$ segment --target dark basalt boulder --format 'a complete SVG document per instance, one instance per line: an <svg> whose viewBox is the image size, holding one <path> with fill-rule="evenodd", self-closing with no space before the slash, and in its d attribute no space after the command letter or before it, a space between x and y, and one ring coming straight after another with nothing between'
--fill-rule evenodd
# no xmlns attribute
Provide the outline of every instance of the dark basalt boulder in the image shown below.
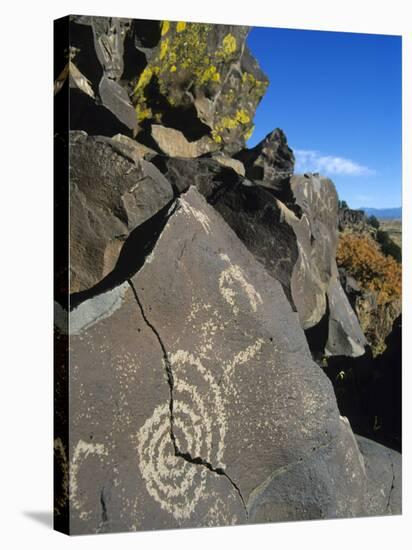
<svg viewBox="0 0 412 550"><path fill-rule="evenodd" d="M402 325L400 316L394 323L393 330L385 341L386 351L378 356L374 357L369 347L363 356L355 358L342 356L328 358L324 371L333 384L339 408L342 414L350 418L352 427L355 433L376 441L397 451L401 451L402 427L402 347L401 343Z"/></svg>
<svg viewBox="0 0 412 550"><path fill-rule="evenodd" d="M281 193L283 184L288 186L287 182L293 173L295 160L293 152L288 145L286 137L284 133L281 129L277 128L270 133L259 143L251 149L245 149L236 154L235 158L239 160L244 164L247 178L253 180L262 185Z"/></svg>
<svg viewBox="0 0 412 550"><path fill-rule="evenodd" d="M351 305L358 319L373 354L377 356L385 351L386 347L386 339L390 334L393 328L395 321L401 313L402 304L399 298L383 304L378 304L377 294L372 291L368 291L360 287L356 280L345 272L344 268L339 269L340 280Z"/></svg>
<svg viewBox="0 0 412 550"><path fill-rule="evenodd" d="M303 211L298 223L294 217L288 217L297 234L299 245L299 256L292 279L292 295L301 319L302 326L306 329L311 328L321 321L326 311L328 312L328 333L325 351L326 355L341 355L358 356L363 354L366 341L359 323L341 286L336 261L336 253L338 238L337 222L338 198L335 187L331 181L316 174L308 174L304 176L293 176L290 181L291 189L297 205Z"/></svg>
<svg viewBox="0 0 412 550"><path fill-rule="evenodd" d="M367 218L364 211L360 210L355 210L344 207L340 207L338 211L338 225L339 231L343 231L346 229L364 230L367 223Z"/></svg>
<svg viewBox="0 0 412 550"><path fill-rule="evenodd" d="M112 113L123 124L135 135L138 127L135 111L131 103L126 90L119 84L115 81L103 75L99 85L99 95L102 105Z"/></svg>
<svg viewBox="0 0 412 550"><path fill-rule="evenodd" d="M171 128L156 124L152 124L150 137L153 140L160 152L165 154L170 157L173 157L189 159L198 157L213 150L218 150L218 145L213 146L207 136L204 136L195 141L189 141L181 131Z"/></svg>
<svg viewBox="0 0 412 550"><path fill-rule="evenodd" d="M367 479L365 502L369 515L383 516L384 515L398 515L402 513L402 459L401 454L395 451L366 438L359 436L355 436L364 461Z"/></svg>
<svg viewBox="0 0 412 550"><path fill-rule="evenodd" d="M131 20L114 18L85 16L70 16L70 42L66 67L55 81L55 94L59 92L67 79L71 88L70 97L70 104L59 106L58 101L56 107L69 110L71 130L83 130L93 134L111 136L116 133L127 133L134 136L139 128L135 111L129 97L127 86L123 86L124 62L124 40L130 32Z"/></svg>
<svg viewBox="0 0 412 550"><path fill-rule="evenodd" d="M346 418L341 417L339 423L339 431L334 443L330 442L318 447L316 446L305 456L298 455L295 461L278 471L274 471L271 477L260 487L255 490L251 500L251 518L253 522L296 521L301 519L308 520L331 518L353 517L367 515L373 515L366 505L364 496L367 483L363 458L360 453L350 426ZM342 475L345 468L347 475Z"/></svg>
<svg viewBox="0 0 412 550"><path fill-rule="evenodd" d="M70 48L71 72L81 73L85 83L73 97L71 128L111 137L115 133L122 133L135 137L137 133L141 142L152 138L152 124L167 131L179 131L189 143L191 154L181 155L181 147L177 156L193 157L220 149L230 154L242 149L253 128L252 118L269 82L245 44L248 27L241 26L161 21L138 21L105 17L70 16ZM163 145L171 144L173 140L165 138ZM190 142L202 142L197 147Z"/></svg>
<svg viewBox="0 0 412 550"><path fill-rule="evenodd" d="M95 55L101 67L102 73L108 78L115 81L120 80L124 72L124 43L126 36L130 30L132 20L124 18L118 18L95 16L77 16L71 16L71 32L70 34L71 46L78 49L84 63L90 63ZM81 28L78 26L85 26L89 29Z"/></svg>
<svg viewBox="0 0 412 550"><path fill-rule="evenodd" d="M212 204L256 258L266 269L271 276L282 284L283 289L293 309L297 309L292 293L291 282L296 263L299 255L298 242L293 228L284 221L284 205L265 189L242 180L234 185L227 186L212 196Z"/></svg>
<svg viewBox="0 0 412 550"><path fill-rule="evenodd" d="M401 513L400 455L361 436L401 449L401 321L397 320L380 357L373 357L359 323L384 337L396 310L383 314L354 280L336 268L338 229L363 231L364 217L348 209L341 212L334 183L318 174L293 175L294 156L281 129L276 129L251 150L244 147L253 129L253 116L269 82L246 46L247 27L164 21L145 21L86 16L70 16L70 45L55 72L55 106L69 113L70 143L65 136L65 121L55 134L57 156L69 157L69 210L66 195L56 198L57 229L70 233L56 259L55 346L56 409L55 418L55 523L75 534L392 514ZM70 259L70 278L67 274L67 253Z"/></svg>
<svg viewBox="0 0 412 550"><path fill-rule="evenodd" d="M69 472L70 522L72 534L127 530L237 524L264 520L303 519L296 511L307 510L306 517L345 517L369 513L360 500L366 480L359 451L349 426L342 424L331 385L320 368L312 360L304 333L278 282L269 275L218 214L193 187L176 204L146 261L141 265L139 249L129 248L128 261L138 272L117 286L82 302L69 313L69 325L58 327L63 334L69 332L71 365L69 405L73 415L69 428L68 449L58 437L55 442L61 468ZM56 323L63 317L57 303ZM332 478L338 490L332 491Z"/></svg>
<svg viewBox="0 0 412 550"><path fill-rule="evenodd" d="M256 108L268 84L267 79L250 53L245 43L249 27L163 21L158 23L158 39L145 53L147 63L131 82L130 94L143 132L154 123L181 131L189 142L205 138L204 150L222 149L229 153L240 151L253 128L252 120ZM140 43L139 29L135 27L136 41Z"/></svg>
<svg viewBox="0 0 412 550"><path fill-rule="evenodd" d="M273 277L280 282L291 305L298 312L301 325L305 330L311 329L322 322L327 327L323 329L321 354L358 356L363 354L366 341L355 314L341 286L335 258L338 239L337 222L338 197L333 183L328 179L315 175L297 176L284 180L280 195L289 197L287 204L279 199L275 191L244 178L230 168L223 170L214 158L202 158L190 161L182 159L162 159L154 160L178 193L186 190L189 183L197 187Z"/></svg>
<svg viewBox="0 0 412 550"><path fill-rule="evenodd" d="M94 286L112 271L119 257L123 244L133 230L166 206L173 198L172 187L156 167L144 159L144 152L138 160L139 148L134 149L120 140L101 137L91 137L83 132L72 132L70 145L70 293L84 291Z"/></svg>

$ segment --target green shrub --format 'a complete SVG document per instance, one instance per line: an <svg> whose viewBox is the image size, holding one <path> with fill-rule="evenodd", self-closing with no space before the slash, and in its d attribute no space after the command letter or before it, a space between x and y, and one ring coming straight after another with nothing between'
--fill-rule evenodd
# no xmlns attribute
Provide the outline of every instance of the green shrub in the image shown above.
<svg viewBox="0 0 412 550"><path fill-rule="evenodd" d="M377 229L379 229L380 225L379 220L373 215L372 215L367 218L367 223L371 226Z"/></svg>
<svg viewBox="0 0 412 550"><path fill-rule="evenodd" d="M379 244L384 255L393 257L400 264L402 260L401 248L395 243L392 240L386 231L378 230L376 235L376 239Z"/></svg>

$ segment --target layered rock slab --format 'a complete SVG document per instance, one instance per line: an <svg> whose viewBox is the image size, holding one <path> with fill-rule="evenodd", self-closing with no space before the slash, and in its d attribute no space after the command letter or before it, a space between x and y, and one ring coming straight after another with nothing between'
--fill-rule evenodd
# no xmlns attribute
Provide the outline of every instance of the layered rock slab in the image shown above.
<svg viewBox="0 0 412 550"><path fill-rule="evenodd" d="M310 469L313 483L323 487L329 460L341 490L335 494L319 489L329 503L325 515L344 517L360 507L352 505L352 472L359 469L359 454L349 427L344 438L332 386L312 359L296 313L292 311L280 284L274 280L193 187L176 204L154 248L139 271L128 282L83 302L69 314L69 327L59 327L70 334L70 407L73 412L68 449L64 449L70 478L68 494L72 533L81 533L243 523L261 517L256 494L277 472L299 467L318 449L315 468ZM307 486L296 505L296 495L301 494L301 475L295 475L287 482L286 507L305 506L312 487ZM272 521L284 519L284 512L271 509Z"/></svg>
<svg viewBox="0 0 412 550"><path fill-rule="evenodd" d="M69 435L70 447L62 450L60 440L54 444L66 461L60 460L61 468L69 472L69 485L67 493L71 534L80 534L211 525L228 525L245 521L244 508L235 489L227 478L176 455L170 433L169 399L170 393L165 368L163 351L156 336L143 317L131 286L127 282L113 290L84 302L70 314L70 408L72 412ZM189 425L190 435L196 434L196 426Z"/></svg>
<svg viewBox="0 0 412 550"><path fill-rule="evenodd" d="M111 139L99 136L89 136L84 132L71 132L70 143L70 293L79 292L90 288L98 283L113 270L125 241L134 229L141 225L169 203L173 198L173 191L171 186L157 168L145 159L149 150L143 146L133 146L132 141L120 136Z"/></svg>
<svg viewBox="0 0 412 550"><path fill-rule="evenodd" d="M194 413L211 427L205 433L205 446L201 456L214 467L225 470L247 500L250 491L275 467L283 465L299 452L335 435L334 415L337 411L329 383L312 361L302 330L284 295L281 285L270 277L220 217L193 188L180 199L178 209L170 219L150 258L132 281L143 308L161 338L170 359L170 367L176 388L175 399L188 399ZM179 435L178 423L184 421L176 413L177 439L180 450L195 458L198 454L190 441ZM301 424L302 415L306 418L305 425ZM201 403L208 415L202 414Z"/></svg>
<svg viewBox="0 0 412 550"><path fill-rule="evenodd" d="M365 496L366 506L370 515L398 515L402 513L402 459L401 454L376 442L360 436L356 436L358 445L364 460L367 477L367 486Z"/></svg>
<svg viewBox="0 0 412 550"><path fill-rule="evenodd" d="M242 177L232 170L224 173L218 169L213 159L198 159L189 163L178 159L171 159L166 162L165 174L175 187L184 190L184 182L191 181L215 208L271 275L280 282L292 306L298 313L302 329L310 329L325 320L326 328L322 352L331 355L347 355L356 357L363 354L366 340L355 314L341 286L335 258L338 238L337 221L338 198L333 182L317 175L295 176L283 181L280 193ZM288 202L281 201L277 195L290 198Z"/></svg>
<svg viewBox="0 0 412 550"><path fill-rule="evenodd" d="M297 214L278 201L278 205L282 208L284 221L292 227L296 235L298 250L298 258L291 277L291 293L299 315L302 327L306 329L314 327L326 314L327 334L325 353L331 355L339 355L358 356L364 353L366 340L355 314L342 288L336 263L336 253L338 238L337 223L338 197L332 181L317 174L307 174L303 176L293 176L290 180L290 186L296 205L301 211Z"/></svg>
<svg viewBox="0 0 412 550"><path fill-rule="evenodd" d="M290 521L350 517L368 515L364 497L367 480L363 458L359 452L353 433L346 418L340 417L339 436L335 442L313 447L306 456L300 456L293 462L274 471L253 493L250 500L250 518L255 522Z"/></svg>
<svg viewBox="0 0 412 550"><path fill-rule="evenodd" d="M143 49L147 63L132 82L131 98L144 134L145 129L160 122L166 127L181 130L189 141L202 140L201 147L192 150L198 154L220 148L230 153L241 150L253 129L252 119L257 106L268 84L268 80L246 46L248 27L242 26L163 21L154 23L152 46ZM141 37L141 29L136 25L134 30L137 44Z"/></svg>
<svg viewBox="0 0 412 550"><path fill-rule="evenodd" d="M284 133L281 129L277 128L270 133L260 142L254 147L250 149L245 149L236 154L235 158L241 161L245 166L246 172L246 176L262 185L275 190L281 192L286 180L293 175L295 160L293 152L288 145L286 137Z"/></svg>

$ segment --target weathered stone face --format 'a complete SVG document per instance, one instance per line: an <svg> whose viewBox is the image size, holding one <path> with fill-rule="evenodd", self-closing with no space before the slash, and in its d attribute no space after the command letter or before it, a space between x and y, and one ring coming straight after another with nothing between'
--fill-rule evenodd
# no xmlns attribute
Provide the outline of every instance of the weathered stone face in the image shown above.
<svg viewBox="0 0 412 550"><path fill-rule="evenodd" d="M56 245L55 360L55 528L73 534L209 526L400 513L400 455L354 435L348 421L340 415L332 384L345 377L344 389L351 388L347 371L361 363L366 341L352 306L364 324L378 330L373 308L354 283L338 273L336 258L338 235L338 196L332 181L317 174L293 175L294 156L281 129L274 130L252 150L244 146L253 129L253 114L269 82L246 46L247 27L164 21L149 21L72 15L63 22L70 39L55 67L55 110L70 108L68 117L56 124L56 156L70 164L55 180L67 185L56 199L56 235L65 234L65 241ZM388 442L400 445L400 405L388 411L386 393L400 394L400 369L389 371L388 365L400 365L399 322L394 342L368 372L359 368L353 379L359 393L346 414L352 420L369 414L366 433L361 422L352 424L357 433L376 435L381 420ZM379 408L369 402L371 395L380 402ZM339 407L346 408L346 402L339 396ZM324 370L312 360L322 359Z"/></svg>
<svg viewBox="0 0 412 550"><path fill-rule="evenodd" d="M341 416L337 440L315 447L305 456L300 456L285 467L273 472L272 476L254 491L251 501L251 519L257 522L285 521L295 521L300 518L308 520L327 518L354 517L365 514L364 494L366 482L366 477L364 463L348 421Z"/></svg>
<svg viewBox="0 0 412 550"><path fill-rule="evenodd" d="M140 123L149 124L155 122L181 130L191 142L204 137L203 149L211 151L220 148L232 153L242 148L253 127L252 121L255 110L268 84L267 79L245 45L248 27L162 21L159 25L158 41L146 56L147 64L135 80L131 97ZM137 28L136 35L140 36Z"/></svg>
<svg viewBox="0 0 412 550"><path fill-rule="evenodd" d="M107 297L100 296L83 303L71 316L70 356L71 360L71 411L69 463L70 479L70 521L72 533L109 532L132 530L237 523L243 519L243 509L238 496L227 479L200 466L195 465L175 456L170 436L169 393L162 350L155 335L143 318L130 285L126 283L116 290L116 300L104 315L101 308L107 305Z"/></svg>
<svg viewBox="0 0 412 550"><path fill-rule="evenodd" d="M281 191L283 185L288 185L288 181L294 170L294 163L295 161L293 151L289 148L285 134L281 129L275 129L252 149L245 149L236 154L236 158L242 161L246 168L246 177L274 190Z"/></svg>
<svg viewBox="0 0 412 550"><path fill-rule="evenodd" d="M124 242L131 232L172 200L173 194L171 186L154 165L144 160L143 155L138 159L139 149L134 149L116 139L89 137L84 133L72 133L70 152L70 292L84 291L98 283L113 270Z"/></svg>
<svg viewBox="0 0 412 550"><path fill-rule="evenodd" d="M218 149L217 145L213 146L211 143L209 138L205 136L195 141L188 141L185 137L183 133L177 130L159 125L153 124L151 128L151 136L160 150L162 152L166 154L170 157L191 158L195 158L214 149Z"/></svg>
<svg viewBox="0 0 412 550"><path fill-rule="evenodd" d="M292 176L291 181L291 188L297 204L302 210L302 216L298 219L294 215L285 214L285 218L295 230L297 236L299 255L292 278L292 295L298 311L303 328L308 329L319 323L328 308L328 339L325 350L327 354L357 356L363 354L366 341L358 321L340 284L336 262L336 253L338 236L337 225L338 198L334 185L329 179L314 175Z"/></svg>
<svg viewBox="0 0 412 550"><path fill-rule="evenodd" d="M365 505L369 515L374 515L378 516L387 515L396 515L402 513L402 461L401 454L395 451L366 438L360 436L356 436L357 443L364 460L367 480L365 499Z"/></svg>
<svg viewBox="0 0 412 550"><path fill-rule="evenodd" d="M377 295L373 292L364 290L360 286L351 276L346 273L344 269L340 268L339 271L341 283L353 309L357 317L374 356L378 356L384 352L386 348L385 340L391 332L395 321L401 312L401 299L396 299L384 304L378 304Z"/></svg>
<svg viewBox="0 0 412 550"><path fill-rule="evenodd" d="M367 224L365 212L361 210L355 210L341 207L338 211L338 225L340 232L348 228L357 228L362 231L365 230Z"/></svg>
<svg viewBox="0 0 412 550"><path fill-rule="evenodd" d="M72 16L72 25L76 25L84 26L91 30L90 37L92 35L95 54L105 75L112 80L117 81L122 77L124 70L124 40L131 26L132 20L124 18L116 18L96 16ZM85 64L87 61L86 57L91 57L90 46L86 51L79 50ZM84 28L83 35L87 32Z"/></svg>
<svg viewBox="0 0 412 550"><path fill-rule="evenodd" d="M321 483L330 467L348 493L354 481L347 477L346 468L355 469L360 459L353 441L342 439L341 424L331 384L311 358L304 334L278 282L271 277L212 208L192 187L178 202L148 259L130 281L80 304L69 316L70 350L70 406L73 413L70 428L70 449L65 451L70 471L69 503L72 533L78 533L242 523L262 519L256 495L271 483L274 472L284 475L290 490L282 509L270 512L272 520L285 519L284 510L293 508L296 496L302 491L300 474L289 479L285 473L320 449L311 473L314 484ZM339 510L339 517L350 515L348 502L341 507L339 497L326 493L330 509ZM310 499L311 486L307 485L299 505Z"/></svg>
<svg viewBox="0 0 412 550"><path fill-rule="evenodd" d="M295 176L283 181L282 187L278 192L273 188L249 181L233 171L222 173L214 159L201 159L188 163L181 159L167 159L162 169L179 193L186 189L189 182L199 190L223 217L241 240L274 278L280 282L292 306L298 312L301 325L305 330L316 326L326 315L329 326L325 342L327 346L322 351L328 354L357 356L363 354L366 341L358 321L346 296L341 287L335 258L338 239L337 221L338 199L334 184L328 179L317 175ZM288 201L279 200L278 195Z"/></svg>

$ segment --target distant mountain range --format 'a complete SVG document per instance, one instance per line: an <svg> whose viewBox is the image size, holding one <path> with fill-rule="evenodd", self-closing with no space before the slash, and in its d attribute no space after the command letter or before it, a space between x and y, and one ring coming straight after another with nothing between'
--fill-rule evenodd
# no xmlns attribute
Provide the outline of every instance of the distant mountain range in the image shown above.
<svg viewBox="0 0 412 550"><path fill-rule="evenodd" d="M381 208L383 209L364 207L360 207L359 210L363 210L368 216L374 215L377 218L382 218L401 219L402 215L402 207L388 208Z"/></svg>

